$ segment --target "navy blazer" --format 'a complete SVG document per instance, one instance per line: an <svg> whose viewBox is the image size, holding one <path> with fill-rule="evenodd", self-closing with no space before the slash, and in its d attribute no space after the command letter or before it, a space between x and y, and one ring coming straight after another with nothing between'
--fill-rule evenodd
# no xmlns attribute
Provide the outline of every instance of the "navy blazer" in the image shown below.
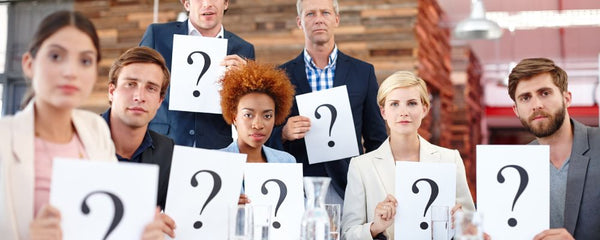
<svg viewBox="0 0 600 240"><path fill-rule="evenodd" d="M197 147L211 149L220 149L229 145L233 140L231 136L231 126L226 123L220 114L199 113L180 111L168 111L170 91L167 90L166 96L154 119L150 122L149 127L153 131L167 136L173 139L177 145L193 146L195 141ZM187 20L182 22L175 22L156 24L151 24L147 29L139 46L146 46L157 50L165 59L167 67L171 69L173 42L173 35L176 34L188 35L188 25ZM230 55L235 54L247 59L255 59L254 46L236 35L228 31L224 31L224 38L228 39L227 54Z"/></svg>
<svg viewBox="0 0 600 240"><path fill-rule="evenodd" d="M387 138L387 134L385 124L381 116L376 97L378 89L378 85L374 71L374 67L370 64L346 55L338 50L333 87L346 85L349 97L354 122L357 144L361 155L363 151L363 145L360 138L364 139L364 147L367 152L377 149ZM285 150L294 156L298 163L303 163L303 170L304 176L327 176L332 178L331 184L339 195L343 199L347 181L347 174L350 158L334 161L309 165L304 138L282 143L281 136L282 127L276 127L268 143L272 147ZM280 67L285 70L296 89L296 95L312 92L307 79L303 52L298 57L284 64ZM294 102L290 117L299 115L297 104L294 98Z"/></svg>

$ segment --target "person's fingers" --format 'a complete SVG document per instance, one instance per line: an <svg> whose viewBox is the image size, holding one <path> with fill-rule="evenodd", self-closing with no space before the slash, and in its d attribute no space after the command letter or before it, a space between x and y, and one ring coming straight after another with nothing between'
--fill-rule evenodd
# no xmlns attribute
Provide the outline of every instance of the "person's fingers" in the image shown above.
<svg viewBox="0 0 600 240"><path fill-rule="evenodd" d="M36 218L55 218L60 219L61 217L60 211L56 208L48 204L45 204L41 209Z"/></svg>
<svg viewBox="0 0 600 240"><path fill-rule="evenodd" d="M161 218L166 227L163 228L163 232L170 236L171 238L175 238L175 234L174 230L176 227L176 225L173 219L167 215L163 213L161 214Z"/></svg>
<svg viewBox="0 0 600 240"><path fill-rule="evenodd" d="M455 212L461 210L462 210L462 206L461 204L457 204L452 208L451 213L453 216Z"/></svg>

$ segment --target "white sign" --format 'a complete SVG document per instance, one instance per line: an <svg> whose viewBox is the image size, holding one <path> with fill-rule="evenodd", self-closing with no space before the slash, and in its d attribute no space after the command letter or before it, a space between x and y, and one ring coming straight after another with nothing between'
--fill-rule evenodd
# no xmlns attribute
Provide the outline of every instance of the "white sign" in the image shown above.
<svg viewBox="0 0 600 240"><path fill-rule="evenodd" d="M325 90L309 93L296 96L299 113L302 116L310 118L311 124L310 130L305 136L306 149L308 158L310 164L337 160L358 155L359 151L351 108L346 85Z"/></svg>
<svg viewBox="0 0 600 240"><path fill-rule="evenodd" d="M175 222L177 226L175 233L178 239L227 239L228 227L227 213L230 208L236 206L239 198L242 182L244 165L246 160L246 154L241 154L195 148L175 145L173 155L165 211Z"/></svg>
<svg viewBox="0 0 600 240"><path fill-rule="evenodd" d="M65 159L55 158L53 165L50 198L50 204L58 209L62 215L61 224L64 239L140 239L146 225L153 221L155 212L159 169L157 165L136 163L99 162L77 159Z"/></svg>
<svg viewBox="0 0 600 240"><path fill-rule="evenodd" d="M395 196L398 202L397 212L395 218L395 228L394 230L396 239L431 239L432 234L431 213L432 206L445 206L452 209L456 203L456 165L452 163L434 163L412 162L396 161L396 180Z"/></svg>
<svg viewBox="0 0 600 240"><path fill-rule="evenodd" d="M245 177L245 192L253 205L272 205L271 225L269 231L271 239L297 239L300 235L301 220L304 212L304 201L302 164L288 163L254 163L250 164L246 164Z"/></svg>
<svg viewBox="0 0 600 240"><path fill-rule="evenodd" d="M169 110L211 113L219 114L222 112L220 106L220 96L219 91L221 87L218 82L222 77L225 71L225 67L220 65L227 52L227 39L214 38L197 36L181 35L174 35L173 45L170 88Z"/></svg>
<svg viewBox="0 0 600 240"><path fill-rule="evenodd" d="M531 239L537 234L549 228L549 145L477 145L477 193L478 211L483 213L484 229L493 239Z"/></svg>

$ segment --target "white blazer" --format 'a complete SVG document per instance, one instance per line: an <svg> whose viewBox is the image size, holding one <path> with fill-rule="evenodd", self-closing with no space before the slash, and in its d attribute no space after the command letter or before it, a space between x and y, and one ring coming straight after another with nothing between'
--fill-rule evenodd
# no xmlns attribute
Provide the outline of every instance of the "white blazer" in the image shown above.
<svg viewBox="0 0 600 240"><path fill-rule="evenodd" d="M388 193L394 195L395 191L395 165L388 138L379 148L373 151L354 158L351 160L348 173L348 180L345 195L342 224L342 239L351 240L363 240L372 239L370 231L370 227L374 220L374 211L377 204L385 199ZM464 210L473 211L475 210L471 194L467 184L465 171L463 162L458 151L445 148L434 145L419 136L420 144L420 162L430 162L455 163L457 169L456 174L456 203L461 204ZM394 240L394 225L392 224L384 233L390 240Z"/></svg>
<svg viewBox="0 0 600 240"><path fill-rule="evenodd" d="M29 104L24 110L11 117L3 117L0 121L0 234L6 240L29 239L29 226L34 216L34 186L35 182L34 165L34 109L33 104ZM110 132L106 123L99 115L81 110L72 110L72 121L89 159L104 161L117 161L114 146L110 136Z"/></svg>

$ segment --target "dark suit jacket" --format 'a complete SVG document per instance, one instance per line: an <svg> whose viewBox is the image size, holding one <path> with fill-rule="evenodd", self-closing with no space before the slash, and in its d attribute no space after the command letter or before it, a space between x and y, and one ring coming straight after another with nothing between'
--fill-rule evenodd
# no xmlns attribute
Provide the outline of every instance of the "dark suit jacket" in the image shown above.
<svg viewBox="0 0 600 240"><path fill-rule="evenodd" d="M153 131L149 130L150 135L152 138L154 148L151 147L145 150L142 154L142 163L157 164L159 167L159 179L158 186L157 205L161 207L161 210L165 208L170 172L171 165L174 146L174 142L172 139L160 134Z"/></svg>
<svg viewBox="0 0 600 240"><path fill-rule="evenodd" d="M576 121L571 119L573 127L574 138L571 152L568 172L564 216L564 226L571 235L576 239L596 239L600 238L600 136L600 129L586 126ZM530 144L538 144L537 139Z"/></svg>
<svg viewBox="0 0 600 240"><path fill-rule="evenodd" d="M168 90L166 96L154 119L150 123L149 128L161 134L166 135L174 140L177 145L193 146L196 141L196 147L212 149L220 149L229 145L233 140L231 136L231 126L224 121L221 114L198 113L179 111L168 111L170 92ZM158 24L151 24L147 29L139 46L146 46L157 50L165 59L167 67L171 70L173 42L173 35L176 34L188 35L188 25L187 20L183 22L174 22ZM228 39L227 54L229 55L236 54L244 58L251 59L255 59L254 46L229 31L224 31L224 38Z"/></svg>
<svg viewBox="0 0 600 240"><path fill-rule="evenodd" d="M372 65L346 55L338 50L333 87L346 85L352 111L356 135L360 153L364 153L360 138L364 139L364 147L367 152L377 149L387 138L385 124L381 116L376 99L378 85ZM285 150L294 156L299 163L303 163L303 171L305 176L328 176L332 178L332 185L343 199L347 181L347 174L350 158L334 161L309 165L307 156L306 147L304 139L289 141L282 144L281 137L281 127L276 127L268 143L272 147ZM296 95L312 92L306 76L304 57L302 52L298 57L282 65L281 68L285 70L296 89ZM295 99L290 117L299 115L297 104Z"/></svg>

